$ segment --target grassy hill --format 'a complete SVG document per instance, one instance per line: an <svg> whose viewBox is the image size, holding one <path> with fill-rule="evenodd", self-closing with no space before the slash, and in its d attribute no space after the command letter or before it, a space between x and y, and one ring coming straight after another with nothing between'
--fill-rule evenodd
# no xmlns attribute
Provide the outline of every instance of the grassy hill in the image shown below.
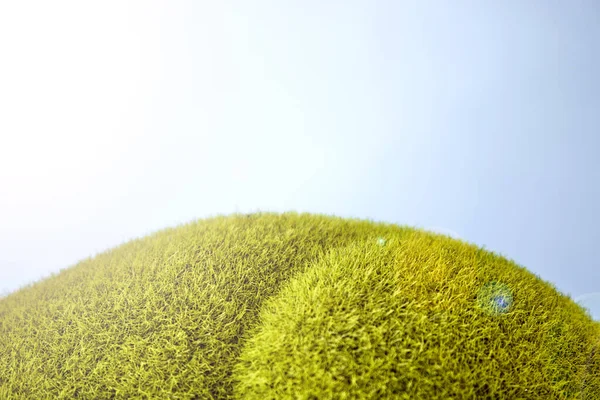
<svg viewBox="0 0 600 400"><path fill-rule="evenodd" d="M216 216L136 239L82 262L0 299L0 399L372 399L393 398L416 399L600 399L600 324L592 320L587 312L548 283L512 261L468 243L404 226L312 214L262 212L248 215Z"/></svg>

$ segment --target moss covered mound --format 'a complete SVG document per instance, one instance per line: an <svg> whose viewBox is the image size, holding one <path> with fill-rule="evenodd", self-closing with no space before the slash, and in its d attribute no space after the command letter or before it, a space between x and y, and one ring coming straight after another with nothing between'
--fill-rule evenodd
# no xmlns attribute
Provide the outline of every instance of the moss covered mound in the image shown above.
<svg viewBox="0 0 600 400"><path fill-rule="evenodd" d="M0 300L0 398L5 399L236 399L378 399L382 398L439 399L529 398L534 399L600 399L600 324L592 320L586 311L551 285L507 258L464 242L404 226L312 214L262 212L248 215L216 216L133 240L28 286Z"/></svg>

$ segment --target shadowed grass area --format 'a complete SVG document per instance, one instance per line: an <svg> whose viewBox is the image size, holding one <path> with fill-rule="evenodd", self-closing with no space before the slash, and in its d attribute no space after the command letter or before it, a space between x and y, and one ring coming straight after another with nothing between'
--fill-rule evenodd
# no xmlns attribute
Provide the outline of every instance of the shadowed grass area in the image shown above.
<svg viewBox="0 0 600 400"><path fill-rule="evenodd" d="M532 273L508 259L465 242L403 226L322 215L262 212L249 215L218 216L169 229L123 244L0 299L0 399L110 399L133 398L187 399L367 399L389 398L424 399L542 398L547 399L600 399L600 326L578 305Z"/></svg>

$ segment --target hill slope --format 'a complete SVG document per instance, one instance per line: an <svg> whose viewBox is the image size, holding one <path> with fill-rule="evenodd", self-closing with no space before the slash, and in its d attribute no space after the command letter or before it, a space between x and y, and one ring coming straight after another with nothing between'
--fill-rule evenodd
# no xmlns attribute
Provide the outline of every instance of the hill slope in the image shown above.
<svg viewBox="0 0 600 400"><path fill-rule="evenodd" d="M547 283L510 260L467 243L404 226L312 214L262 213L247 215L218 216L162 231L124 244L20 290L0 300L0 399L110 399L133 398L195 399L364 398L459 399L508 398L600 398L600 328L581 307Z"/></svg>

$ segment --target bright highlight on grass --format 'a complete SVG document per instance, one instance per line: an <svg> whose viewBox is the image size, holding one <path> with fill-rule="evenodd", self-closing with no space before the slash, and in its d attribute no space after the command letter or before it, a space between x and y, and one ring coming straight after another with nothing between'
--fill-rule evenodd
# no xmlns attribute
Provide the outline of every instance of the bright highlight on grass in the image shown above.
<svg viewBox="0 0 600 400"><path fill-rule="evenodd" d="M485 284L478 293L477 304L480 308L490 315L494 316L506 313L510 310L513 300L512 293L508 286L502 283L493 281Z"/></svg>
<svg viewBox="0 0 600 400"><path fill-rule="evenodd" d="M529 271L496 254L453 238L405 226L311 214L261 212L248 215L216 216L132 240L0 299L0 399L331 399L376 399L399 398L422 399L600 399L600 323L593 321L581 306Z"/></svg>

